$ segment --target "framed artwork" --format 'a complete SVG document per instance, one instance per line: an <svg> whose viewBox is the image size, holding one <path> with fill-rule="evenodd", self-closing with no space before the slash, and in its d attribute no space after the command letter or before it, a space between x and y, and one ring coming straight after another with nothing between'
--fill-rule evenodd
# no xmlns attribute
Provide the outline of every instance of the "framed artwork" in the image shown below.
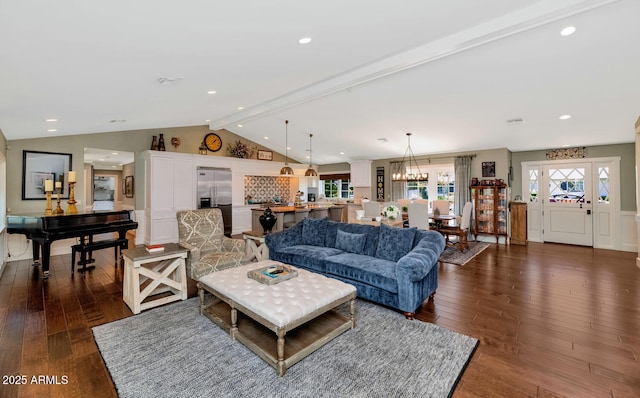
<svg viewBox="0 0 640 398"><path fill-rule="evenodd" d="M257 159L261 160L265 160L272 161L273 159L273 152L271 151L262 150L258 150L257 157Z"/></svg>
<svg viewBox="0 0 640 398"><path fill-rule="evenodd" d="M69 195L68 178L68 174L71 170L72 162L72 154L34 151L23 150L23 157L22 180L22 200L46 200L46 195L44 189L44 183L47 179L62 183L61 198L67 199Z"/></svg>
<svg viewBox="0 0 640 398"><path fill-rule="evenodd" d="M495 162L482 162L482 177L495 177Z"/></svg>
<svg viewBox="0 0 640 398"><path fill-rule="evenodd" d="M124 193L127 198L133 198L134 196L134 176L126 176L124 182Z"/></svg>

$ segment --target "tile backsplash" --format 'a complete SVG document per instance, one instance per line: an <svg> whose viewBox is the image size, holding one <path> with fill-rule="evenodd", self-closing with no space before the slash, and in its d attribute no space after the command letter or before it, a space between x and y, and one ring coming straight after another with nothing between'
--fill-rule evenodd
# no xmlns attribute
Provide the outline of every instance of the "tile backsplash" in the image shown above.
<svg viewBox="0 0 640 398"><path fill-rule="evenodd" d="M279 198L281 202L288 202L292 200L289 177L257 176L245 176L244 179L245 201L248 196L250 196L254 202L266 202L273 201L277 198Z"/></svg>

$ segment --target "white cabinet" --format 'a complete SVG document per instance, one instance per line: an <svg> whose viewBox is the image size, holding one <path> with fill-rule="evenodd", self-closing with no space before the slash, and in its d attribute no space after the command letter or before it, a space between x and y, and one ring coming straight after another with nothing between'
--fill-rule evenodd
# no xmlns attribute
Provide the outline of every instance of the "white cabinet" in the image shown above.
<svg viewBox="0 0 640 398"><path fill-rule="evenodd" d="M371 187L371 161L369 160L350 161L351 169L351 185L354 187Z"/></svg>
<svg viewBox="0 0 640 398"><path fill-rule="evenodd" d="M162 244L178 241L176 211L195 209L195 169L192 156L158 151L147 151L145 155L145 179L146 183L145 212L145 244Z"/></svg>

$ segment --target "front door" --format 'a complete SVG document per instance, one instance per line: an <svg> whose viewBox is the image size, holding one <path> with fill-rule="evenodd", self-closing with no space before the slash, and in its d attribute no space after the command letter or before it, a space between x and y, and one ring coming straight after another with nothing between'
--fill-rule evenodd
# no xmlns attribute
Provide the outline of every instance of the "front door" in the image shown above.
<svg viewBox="0 0 640 398"><path fill-rule="evenodd" d="M593 246L593 214L592 189L591 185L592 177L591 163L564 163L556 165L543 165L542 194L543 226L543 241L581 245Z"/></svg>

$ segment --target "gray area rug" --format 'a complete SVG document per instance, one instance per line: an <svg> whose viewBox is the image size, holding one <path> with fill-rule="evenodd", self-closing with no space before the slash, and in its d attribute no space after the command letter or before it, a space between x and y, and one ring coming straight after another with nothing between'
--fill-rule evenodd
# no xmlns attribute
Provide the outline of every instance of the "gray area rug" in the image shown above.
<svg viewBox="0 0 640 398"><path fill-rule="evenodd" d="M360 300L357 304L357 327L346 332L287 370L285 377L277 377L275 370L205 317L199 314L197 297L93 328L94 337L120 397L191 397L447 397L451 395L456 384L478 343L476 339L421 321L408 321L400 313Z"/></svg>
<svg viewBox="0 0 640 398"><path fill-rule="evenodd" d="M441 254L439 260L443 262L459 265L464 265L477 255L487 248L491 244L484 242L479 242L469 241L470 249L465 249L464 252L461 252L458 247L446 247L444 251Z"/></svg>

